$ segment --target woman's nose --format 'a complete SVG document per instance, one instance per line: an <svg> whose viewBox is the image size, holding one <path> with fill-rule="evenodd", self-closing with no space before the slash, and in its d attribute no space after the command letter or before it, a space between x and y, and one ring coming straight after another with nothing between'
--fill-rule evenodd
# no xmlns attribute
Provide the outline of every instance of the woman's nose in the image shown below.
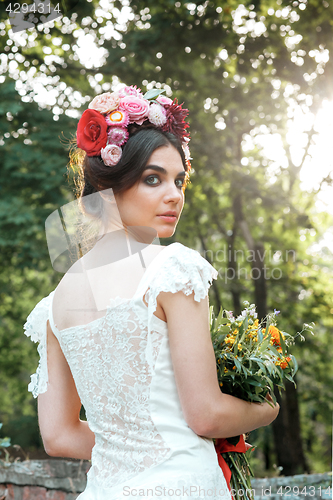
<svg viewBox="0 0 333 500"><path fill-rule="evenodd" d="M167 201L172 201L179 202L182 198L182 190L175 185L176 184L170 184L172 185L168 186L167 191L165 197Z"/></svg>

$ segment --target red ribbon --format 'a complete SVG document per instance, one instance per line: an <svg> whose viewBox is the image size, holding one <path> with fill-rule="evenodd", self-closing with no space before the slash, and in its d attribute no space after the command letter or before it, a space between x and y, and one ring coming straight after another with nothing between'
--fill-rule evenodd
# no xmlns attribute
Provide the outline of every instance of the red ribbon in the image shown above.
<svg viewBox="0 0 333 500"><path fill-rule="evenodd" d="M245 443L243 435L241 435L237 444L238 445L232 445L227 439L223 438L216 438L215 448L218 456L218 462L223 472L224 476L226 480L229 491L231 491L230 482L232 474L230 469L227 463L223 457L222 453L232 452L245 453L248 449L252 447L252 445Z"/></svg>

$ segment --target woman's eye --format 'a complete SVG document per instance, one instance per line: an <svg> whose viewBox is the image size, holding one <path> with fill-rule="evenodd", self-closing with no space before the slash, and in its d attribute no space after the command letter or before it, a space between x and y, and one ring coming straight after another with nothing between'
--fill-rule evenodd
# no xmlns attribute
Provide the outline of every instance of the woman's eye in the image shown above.
<svg viewBox="0 0 333 500"><path fill-rule="evenodd" d="M176 186L182 188L184 184L184 179L179 178L181 179L176 179Z"/></svg>
<svg viewBox="0 0 333 500"><path fill-rule="evenodd" d="M157 176L153 175L150 176L145 179L145 182L150 185L157 185L159 180L159 178Z"/></svg>
<svg viewBox="0 0 333 500"><path fill-rule="evenodd" d="M144 182L152 186L159 185L161 182L158 176L154 175L151 175L147 177ZM185 180L181 178L179 178L175 180L175 183L178 188L183 188Z"/></svg>

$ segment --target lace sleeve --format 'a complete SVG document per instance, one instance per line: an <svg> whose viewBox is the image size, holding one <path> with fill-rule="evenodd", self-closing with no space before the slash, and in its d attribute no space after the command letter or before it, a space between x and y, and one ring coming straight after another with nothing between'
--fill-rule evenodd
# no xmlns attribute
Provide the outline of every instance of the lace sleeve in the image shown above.
<svg viewBox="0 0 333 500"><path fill-rule="evenodd" d="M28 386L28 391L32 393L34 398L47 391L48 378L47 361L47 321L49 317L49 310L52 298L53 292L51 294L40 301L35 307L29 315L25 324L24 325L24 332L27 337L30 337L33 342L38 342L39 344L37 349L40 357L38 366L35 374L31 375L31 380Z"/></svg>
<svg viewBox="0 0 333 500"><path fill-rule="evenodd" d="M205 298L212 283L213 279L217 279L218 273L215 268L204 259L198 252L179 243L174 243L170 251L163 260L157 271L149 282L149 286L145 294L145 300L148 305L148 336L146 353L148 362L151 366L152 361L151 352L151 342L150 327L152 316L156 309L157 305L157 297L161 291L175 293L181 291L188 295L194 292L194 300L198 302L202 299Z"/></svg>

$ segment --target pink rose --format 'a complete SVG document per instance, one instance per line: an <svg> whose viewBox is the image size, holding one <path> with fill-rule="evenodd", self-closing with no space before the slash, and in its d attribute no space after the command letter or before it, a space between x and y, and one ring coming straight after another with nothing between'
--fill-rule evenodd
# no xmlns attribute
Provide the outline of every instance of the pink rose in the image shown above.
<svg viewBox="0 0 333 500"><path fill-rule="evenodd" d="M163 95L159 95L156 99L159 103L163 105L168 104L172 104L173 100Z"/></svg>
<svg viewBox="0 0 333 500"><path fill-rule="evenodd" d="M103 161L106 166L113 166L117 164L120 160L122 155L122 149L118 146L114 144L111 144L106 146L106 147L101 149L101 156Z"/></svg>
<svg viewBox="0 0 333 500"><path fill-rule="evenodd" d="M126 111L129 115L130 119L130 123L136 122L140 126L147 119L149 110L149 102L145 99L133 96L128 96L120 99L119 109Z"/></svg>
<svg viewBox="0 0 333 500"><path fill-rule="evenodd" d="M118 93L112 93L109 92L98 95L89 104L88 108L96 110L102 114L106 114L118 108L120 100L120 97Z"/></svg>

